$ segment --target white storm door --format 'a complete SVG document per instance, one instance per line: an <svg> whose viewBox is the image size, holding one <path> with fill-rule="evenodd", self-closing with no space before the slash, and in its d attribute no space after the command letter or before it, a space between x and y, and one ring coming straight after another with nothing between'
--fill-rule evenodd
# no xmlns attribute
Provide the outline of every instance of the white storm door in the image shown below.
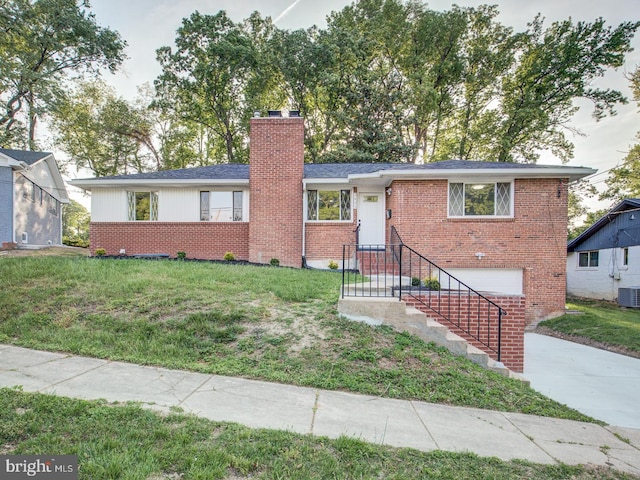
<svg viewBox="0 0 640 480"><path fill-rule="evenodd" d="M385 204L384 191L376 192L359 192L358 193L357 211L360 228L359 235L359 245L383 245L385 242Z"/></svg>

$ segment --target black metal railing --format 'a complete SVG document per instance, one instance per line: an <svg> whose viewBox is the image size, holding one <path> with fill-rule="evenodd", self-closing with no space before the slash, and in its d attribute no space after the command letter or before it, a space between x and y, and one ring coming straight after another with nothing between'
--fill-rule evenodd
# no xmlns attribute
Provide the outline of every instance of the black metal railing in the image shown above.
<svg viewBox="0 0 640 480"><path fill-rule="evenodd" d="M421 306L436 315L437 320L450 324L477 342L487 350L496 354L499 362L501 357L502 318L507 312L493 301L438 266L410 247L404 244L396 229L392 226L390 238L391 243L383 245L343 245L343 265L348 266L343 271L342 296L393 297Z"/></svg>

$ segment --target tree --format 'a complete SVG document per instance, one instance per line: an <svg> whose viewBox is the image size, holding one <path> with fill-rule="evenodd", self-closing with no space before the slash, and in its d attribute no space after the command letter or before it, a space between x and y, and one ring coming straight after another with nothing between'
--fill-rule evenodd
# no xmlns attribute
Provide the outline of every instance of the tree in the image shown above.
<svg viewBox="0 0 640 480"><path fill-rule="evenodd" d="M609 199L616 203L618 203L626 198L640 198L640 144L635 144L626 155L621 165L610 170L608 178L604 181L607 187L600 196L600 199ZM640 108L640 66L638 66L634 72L629 76L634 99ZM640 131L637 136L640 140Z"/></svg>
<svg viewBox="0 0 640 480"><path fill-rule="evenodd" d="M93 14L86 12L90 6L88 0L9 0L0 3L0 99L5 106L0 116L0 145L36 149L36 126L38 118L49 112L52 104L63 91L63 83L71 72L95 74L104 67L113 73L125 58L123 52L126 45L117 32L99 26Z"/></svg>
<svg viewBox="0 0 640 480"><path fill-rule="evenodd" d="M82 204L72 199L69 204L64 207L62 217L63 237L65 237L65 241L72 241L79 240L88 242L89 238L89 229L90 215L87 209Z"/></svg>
<svg viewBox="0 0 640 480"><path fill-rule="evenodd" d="M574 25L570 20L555 22L547 29L543 30L543 21L539 15L534 19L524 37L517 65L512 75L505 76L502 80L502 100L498 110L500 118L498 127L495 131L495 146L491 155L498 161L513 161L536 162L539 150L548 149L566 162L572 155L573 146L565 137L564 132L568 127L568 122L577 109L573 104L573 99L584 98L592 101L594 106L593 116L598 120L607 113L615 114L615 104L624 102L626 98L618 91L608 89L604 90L591 87L592 80L604 75L606 69L623 66L625 54L631 50L630 41L639 26L640 22L626 22L613 29L605 26L604 20L600 18L592 23L579 22Z"/></svg>
<svg viewBox="0 0 640 480"><path fill-rule="evenodd" d="M76 168L88 168L97 176L104 176L156 170L162 166L160 157L153 144L151 125L146 108L134 106L125 100L116 96L115 91L99 80L78 83L73 91L60 97L53 112L51 124L56 134L57 145L69 155Z"/></svg>
<svg viewBox="0 0 640 480"><path fill-rule="evenodd" d="M163 70L155 83L159 98L157 105L164 111L173 112L182 119L199 124L212 134L214 157L221 161L241 163L248 161L247 138L249 112L251 107L247 93L249 84L256 85L253 81L258 65L256 47L251 37L243 27L232 22L223 10L215 15L203 15L196 12L183 21L178 33L175 52L171 47L163 47L157 50L157 57Z"/></svg>

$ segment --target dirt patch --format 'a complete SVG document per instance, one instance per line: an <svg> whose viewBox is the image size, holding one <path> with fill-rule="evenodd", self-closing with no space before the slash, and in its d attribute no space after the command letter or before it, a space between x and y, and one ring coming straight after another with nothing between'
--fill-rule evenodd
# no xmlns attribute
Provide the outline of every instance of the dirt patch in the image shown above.
<svg viewBox="0 0 640 480"><path fill-rule="evenodd" d="M538 326L532 332L549 336L589 346L600 349L605 350L635 358L640 358L640 352L626 348L626 347L608 344L604 342L600 342L589 338L570 334L567 334L553 330L547 327Z"/></svg>
<svg viewBox="0 0 640 480"><path fill-rule="evenodd" d="M50 246L52 247L32 248L21 248L10 250L4 250L0 251L0 259L4 257L14 257L37 256L89 256L90 253L88 248L73 247L67 246Z"/></svg>

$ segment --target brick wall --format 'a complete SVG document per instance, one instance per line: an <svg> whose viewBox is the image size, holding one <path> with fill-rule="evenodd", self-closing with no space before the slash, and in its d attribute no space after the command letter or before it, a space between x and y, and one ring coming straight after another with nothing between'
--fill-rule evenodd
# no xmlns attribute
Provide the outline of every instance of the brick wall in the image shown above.
<svg viewBox="0 0 640 480"><path fill-rule="evenodd" d="M318 223L308 222L305 227L306 247L305 253L307 260L311 261L316 260L326 260L328 259L340 262L342 258L342 250L344 244L351 244L355 243L355 235L354 231L356 227L356 222L342 223Z"/></svg>
<svg viewBox="0 0 640 480"><path fill-rule="evenodd" d="M178 251L185 251L188 258L218 260L222 259L226 252L232 252L237 260L248 260L249 256L248 242L249 224L245 222L231 222L223 223L201 222L92 222L90 226L90 247L93 255L98 247L106 249L107 255L118 255L121 249L125 249L127 255L142 254L154 254L163 253L175 258Z"/></svg>
<svg viewBox="0 0 640 480"><path fill-rule="evenodd" d="M525 295L525 318L527 323L560 314L564 311L566 282L567 181L561 182L557 179L529 179L515 181L514 196L515 218L505 219L447 219L448 184L446 180L422 182L414 181L394 181L389 206L393 211L393 218L387 221L387 232L391 225L395 226L404 242L444 269L451 268L517 268L523 270L523 291ZM485 257L479 261L475 256L476 251L485 253Z"/></svg>
<svg viewBox="0 0 640 480"><path fill-rule="evenodd" d="M495 308L488 309L485 303L481 303L481 316L477 316L478 306L478 297L466 298L448 294L442 291L420 296L422 303L413 297L403 296L403 300L409 305L415 307L446 326L453 332L462 337L497 361L498 357L496 352L498 344L498 314ZM525 299L521 296L500 296L492 295L486 297L507 311L507 315L503 315L501 321L501 361L510 370L521 373L524 371L524 331L526 323L525 318ZM444 321L423 303L432 304L434 308L440 308L448 314L455 324ZM479 334L475 335L483 341L478 341L464 331L478 332L478 318L480 319Z"/></svg>
<svg viewBox="0 0 640 480"><path fill-rule="evenodd" d="M302 267L303 205L304 133L304 122L302 118L291 118L271 117L269 118L252 118L250 122L250 192L249 261L266 264L273 258L277 258L283 266Z"/></svg>

